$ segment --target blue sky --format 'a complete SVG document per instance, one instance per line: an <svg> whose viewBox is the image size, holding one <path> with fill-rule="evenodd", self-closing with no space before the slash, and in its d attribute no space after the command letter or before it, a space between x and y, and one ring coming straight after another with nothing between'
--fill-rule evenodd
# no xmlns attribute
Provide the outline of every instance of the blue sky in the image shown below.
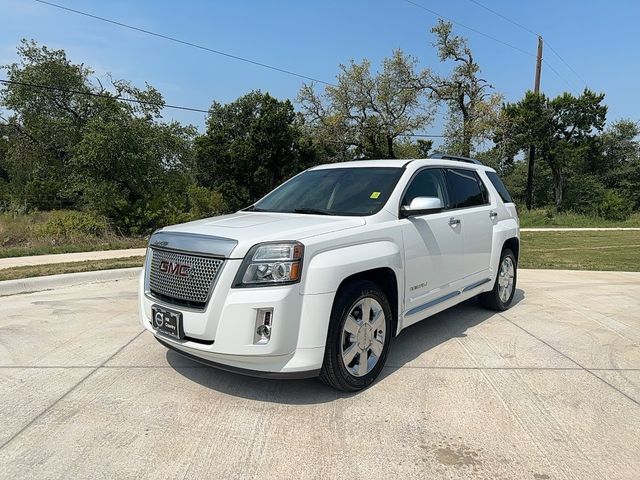
<svg viewBox="0 0 640 480"><path fill-rule="evenodd" d="M333 81L339 63L370 58L375 65L397 47L419 58L421 65L445 73L451 67L438 62L429 30L437 21L437 17L402 0L327 0L323 1L273 0L96 1L53 0L60 4L148 29L328 81ZM142 86L146 80L161 91L168 103L207 109L212 100L227 102L254 89L261 89L281 98L296 96L302 80L39 4L31 0L0 0L0 65L15 60L15 46L21 38L31 38L52 47L65 49L72 61L92 66L99 77L111 72L115 77L128 79ZM637 23L640 18L640 2L633 0L612 0L606 3L593 0L539 0L534 2L499 0L478 0L487 6L541 34L594 90L606 93L610 121L620 118L639 119L640 96L637 89L637 79L640 75ZM535 59L456 25L455 31L467 37L486 78L509 100L518 100L533 83ZM535 37L467 0L414 0L469 27L482 31L531 53L537 48ZM545 60L560 73L560 77L544 65L542 76L542 90L551 97L567 90L578 94L585 84L546 47ZM205 114L165 110L165 116L202 127ZM428 129L426 133L441 133L441 120Z"/></svg>

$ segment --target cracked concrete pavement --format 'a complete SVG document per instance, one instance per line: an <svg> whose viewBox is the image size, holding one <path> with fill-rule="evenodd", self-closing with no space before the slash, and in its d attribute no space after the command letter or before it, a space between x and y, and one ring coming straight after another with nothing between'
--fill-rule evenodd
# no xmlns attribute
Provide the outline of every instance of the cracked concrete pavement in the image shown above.
<svg viewBox="0 0 640 480"><path fill-rule="evenodd" d="M488 312L471 301L407 329L392 343L392 351L381 379L367 391L349 395L338 393L313 380L278 381L249 378L204 367L163 348L138 325L135 280L89 284L0 298L0 466L2 478L322 478L637 479L640 471L640 273L521 270L515 307L503 313Z"/></svg>

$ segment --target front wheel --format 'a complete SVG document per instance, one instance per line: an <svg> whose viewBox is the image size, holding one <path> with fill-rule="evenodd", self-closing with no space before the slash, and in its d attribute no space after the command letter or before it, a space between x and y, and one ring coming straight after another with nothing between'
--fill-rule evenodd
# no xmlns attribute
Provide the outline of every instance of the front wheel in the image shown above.
<svg viewBox="0 0 640 480"><path fill-rule="evenodd" d="M517 262L514 253L509 249L504 249L501 255L498 272L494 286L492 290L479 295L479 299L482 305L487 308L498 311L504 311L510 307L516 290L517 270Z"/></svg>
<svg viewBox="0 0 640 480"><path fill-rule="evenodd" d="M357 391L365 388L374 382L384 366L388 353L391 336L392 314L390 306L385 294L375 283L368 281L360 281L354 283L339 293L332 310L323 365L320 376L321 380L328 385L341 391Z"/></svg>

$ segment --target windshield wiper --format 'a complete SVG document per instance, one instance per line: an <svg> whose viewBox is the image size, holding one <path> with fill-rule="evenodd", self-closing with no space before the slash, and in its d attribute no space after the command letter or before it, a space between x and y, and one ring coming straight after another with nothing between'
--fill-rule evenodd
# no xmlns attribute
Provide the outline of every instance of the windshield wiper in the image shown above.
<svg viewBox="0 0 640 480"><path fill-rule="evenodd" d="M335 213L326 210L314 208L297 208L292 212L297 213L307 214L328 215L335 215Z"/></svg>

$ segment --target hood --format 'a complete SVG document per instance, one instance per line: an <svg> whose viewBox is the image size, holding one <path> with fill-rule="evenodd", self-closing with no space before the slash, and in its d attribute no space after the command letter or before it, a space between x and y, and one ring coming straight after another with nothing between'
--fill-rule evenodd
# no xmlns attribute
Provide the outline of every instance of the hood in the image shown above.
<svg viewBox="0 0 640 480"><path fill-rule="evenodd" d="M361 217L344 217L302 214L255 212L238 212L234 214L205 219L163 228L161 232L168 234L173 232L202 235L229 239L237 241L237 245L230 254L231 258L242 258L252 246L258 243L270 241L303 240L308 237L340 231L365 225L365 220Z"/></svg>

